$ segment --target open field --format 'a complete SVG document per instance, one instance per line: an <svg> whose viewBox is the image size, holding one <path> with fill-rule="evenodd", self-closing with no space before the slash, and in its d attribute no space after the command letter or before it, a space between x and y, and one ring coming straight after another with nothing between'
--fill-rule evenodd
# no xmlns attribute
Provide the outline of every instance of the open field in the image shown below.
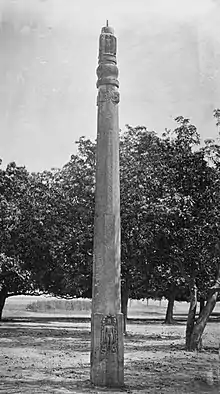
<svg viewBox="0 0 220 394"><path fill-rule="evenodd" d="M130 309L129 314L140 315L138 320L134 317L129 319L128 328L128 335L125 339L125 387L122 391L95 388L90 385L89 379L90 323L88 317L73 317L51 316L47 317L43 314L33 313L19 318L19 307L16 316L12 320L9 316L10 307L5 308L5 313L8 317L0 324L0 393L24 394L43 393L65 394L70 393L94 393L99 394L109 392L117 393L122 392L133 393L220 393L219 356L218 352L220 335L218 307L206 328L203 341L204 349L201 353L185 353L184 348L185 322L184 305L177 303L175 314L178 323L170 327L162 324L165 306L157 302L148 306L133 302ZM24 311L21 306L25 304L24 300L20 304L20 317ZM145 314L141 316L141 311Z"/></svg>
<svg viewBox="0 0 220 394"><path fill-rule="evenodd" d="M74 301L61 300L54 297L44 296L17 296L15 297L11 297L7 299L3 312L3 318L30 317L57 317L55 316L64 317L90 317L90 311L82 308L75 310L65 308L65 305ZM133 318L157 318L163 320L165 316L167 305L167 300L157 301L149 299L148 304L146 300L129 300L128 307L128 317ZM178 317L178 319L185 318L188 312L189 304L185 302L175 302L174 311L174 316ZM41 308L33 314L27 306L35 304L37 303L41 303L45 304L45 308ZM48 302L52 304L58 301L64 305L61 309L53 308L47 308L46 305ZM214 313L220 313L220 301L215 308Z"/></svg>

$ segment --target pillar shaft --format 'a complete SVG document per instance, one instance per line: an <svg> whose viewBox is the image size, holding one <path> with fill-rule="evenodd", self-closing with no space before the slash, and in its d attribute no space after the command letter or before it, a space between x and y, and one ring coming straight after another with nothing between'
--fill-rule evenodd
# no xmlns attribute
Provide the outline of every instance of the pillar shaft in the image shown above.
<svg viewBox="0 0 220 394"><path fill-rule="evenodd" d="M119 140L118 109L119 97L118 88L119 84L117 79L118 71L116 64L116 40L112 28L104 27L101 32L99 44L99 65L97 70L98 80L97 84L98 90L97 103L98 107L97 128L96 184L94 230L93 288L91 337L91 382L98 386L115 387L123 386L124 380L123 318L121 312L120 257L120 194L119 171Z"/></svg>

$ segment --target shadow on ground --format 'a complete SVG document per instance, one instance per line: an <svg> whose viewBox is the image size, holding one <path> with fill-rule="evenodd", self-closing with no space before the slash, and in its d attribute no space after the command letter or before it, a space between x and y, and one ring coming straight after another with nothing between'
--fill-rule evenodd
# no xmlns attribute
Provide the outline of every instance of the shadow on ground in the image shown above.
<svg viewBox="0 0 220 394"><path fill-rule="evenodd" d="M68 329L53 327L49 324L46 326L41 324L38 327L34 321L34 326L27 322L19 323L18 322L14 323L11 322L0 325L0 333L1 347L6 347L13 350L17 346L21 350L27 348L28 350L31 348L38 351L51 352L73 353L88 354L90 351L90 328L79 327L79 325L74 324L68 327ZM149 352L153 353L158 352L168 353L185 351L183 336L169 333L171 332L159 334L145 332L140 334L128 333L125 338L125 348L130 353L140 352L148 354ZM218 354L218 347L210 347L205 346L203 352Z"/></svg>
<svg viewBox="0 0 220 394"><path fill-rule="evenodd" d="M90 323L91 321L90 317L65 317L57 315L58 316L34 316L29 317L17 317L15 318L11 317L3 318L2 322L11 322L15 323L17 322L21 323L28 322L44 323L55 322L80 323ZM151 312L142 312L140 317L128 317L127 321L130 324L145 324L143 325L150 324L164 324L164 315L160 312ZM182 325L186 323L187 319L187 314L179 313L175 313L174 324L178 324ZM213 312L211 316L207 322L212 323L220 322L220 312Z"/></svg>
<svg viewBox="0 0 220 394"><path fill-rule="evenodd" d="M199 353L186 353L184 349L184 331L182 325L166 326L150 320L144 323L129 324L130 331L125 338L125 377L126 387L122 390L96 389L89 382L90 366L89 358L90 350L90 328L89 319L48 318L6 320L0 323L0 346L1 350L0 365L0 393L25 394L40 393L66 394L83 393L99 394L109 392L117 393L124 392L135 394L140 393L144 394L151 393L167 394L180 393L220 393L218 369L218 349L210 346L208 341L203 352ZM212 323L208 335L212 335L214 326ZM211 344L217 344L213 340Z"/></svg>

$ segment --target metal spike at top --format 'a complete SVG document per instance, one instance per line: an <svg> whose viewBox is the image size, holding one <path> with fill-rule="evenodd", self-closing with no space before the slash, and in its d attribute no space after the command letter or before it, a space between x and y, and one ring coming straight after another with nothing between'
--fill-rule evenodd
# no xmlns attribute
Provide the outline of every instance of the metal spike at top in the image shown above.
<svg viewBox="0 0 220 394"><path fill-rule="evenodd" d="M105 33L114 35L114 30L113 28L109 26L109 22L110 21L106 20L106 26L102 28L101 33Z"/></svg>

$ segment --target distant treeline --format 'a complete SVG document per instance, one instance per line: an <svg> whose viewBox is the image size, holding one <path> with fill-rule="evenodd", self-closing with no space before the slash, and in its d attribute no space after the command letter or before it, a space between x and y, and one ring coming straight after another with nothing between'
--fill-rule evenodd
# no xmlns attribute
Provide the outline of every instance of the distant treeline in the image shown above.
<svg viewBox="0 0 220 394"><path fill-rule="evenodd" d="M91 300L61 300L57 299L59 300L44 300L33 302L27 305L26 308L28 311L37 312L42 312L63 311L90 311L91 309Z"/></svg>

